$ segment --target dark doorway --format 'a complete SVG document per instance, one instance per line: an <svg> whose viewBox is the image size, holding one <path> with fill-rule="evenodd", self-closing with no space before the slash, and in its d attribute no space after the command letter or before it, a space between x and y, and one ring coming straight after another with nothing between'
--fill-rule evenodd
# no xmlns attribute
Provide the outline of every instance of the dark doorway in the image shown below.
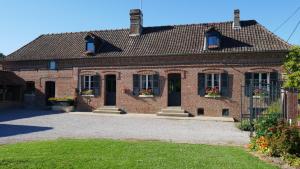
<svg viewBox="0 0 300 169"><path fill-rule="evenodd" d="M169 74L168 77L168 106L181 106L181 74Z"/></svg>
<svg viewBox="0 0 300 169"><path fill-rule="evenodd" d="M113 106L116 105L116 76L114 75L106 75L105 78L105 94L106 92L105 99L105 105L109 106Z"/></svg>
<svg viewBox="0 0 300 169"><path fill-rule="evenodd" d="M53 81L46 81L45 84L45 93L46 105L51 105L51 101L50 103L48 99L52 97L55 97L55 82Z"/></svg>

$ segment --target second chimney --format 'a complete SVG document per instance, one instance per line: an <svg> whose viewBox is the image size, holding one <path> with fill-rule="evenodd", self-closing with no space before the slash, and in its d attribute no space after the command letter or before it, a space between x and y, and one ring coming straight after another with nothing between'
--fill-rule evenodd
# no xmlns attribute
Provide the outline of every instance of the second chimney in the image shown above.
<svg viewBox="0 0 300 169"><path fill-rule="evenodd" d="M240 11L241 10L238 9L234 10L234 15L233 28L236 29L240 29L241 28L240 19Z"/></svg>
<svg viewBox="0 0 300 169"><path fill-rule="evenodd" d="M133 9L131 10L130 11L130 36L140 36L142 34L143 24L143 15L141 10L139 9Z"/></svg>

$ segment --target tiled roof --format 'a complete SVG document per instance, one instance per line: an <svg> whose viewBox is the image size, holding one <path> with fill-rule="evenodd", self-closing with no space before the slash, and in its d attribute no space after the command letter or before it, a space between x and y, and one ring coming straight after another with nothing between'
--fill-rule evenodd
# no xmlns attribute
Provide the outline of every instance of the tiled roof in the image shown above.
<svg viewBox="0 0 300 169"><path fill-rule="evenodd" d="M241 29L232 29L232 22L227 22L200 24L148 27L144 27L142 35L135 37L129 36L129 29L110 30L70 33L52 34L42 35L36 39L8 56L5 60L39 60L62 59L82 58L93 57L111 57L134 56L163 55L177 55L210 53L253 52L276 51L287 51L290 45L269 31L254 20L241 21ZM213 27L222 34L221 44L221 48L216 50L204 50L204 32ZM89 32L99 37L102 41L100 48L95 56L86 56L85 51L85 38Z"/></svg>

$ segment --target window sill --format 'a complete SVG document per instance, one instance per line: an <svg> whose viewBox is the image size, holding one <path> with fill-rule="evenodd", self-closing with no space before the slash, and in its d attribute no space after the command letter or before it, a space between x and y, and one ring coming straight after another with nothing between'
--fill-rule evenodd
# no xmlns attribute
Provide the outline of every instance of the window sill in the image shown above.
<svg viewBox="0 0 300 169"><path fill-rule="evenodd" d="M93 95L80 95L83 97L96 97Z"/></svg>
<svg viewBox="0 0 300 169"><path fill-rule="evenodd" d="M269 98L269 96L253 96L254 99L260 99L265 98Z"/></svg>
<svg viewBox="0 0 300 169"><path fill-rule="evenodd" d="M203 96L206 98L221 98L221 95L216 95L214 96L208 95Z"/></svg>
<svg viewBox="0 0 300 169"><path fill-rule="evenodd" d="M144 98L153 98L155 96L153 95L140 95L137 97Z"/></svg>

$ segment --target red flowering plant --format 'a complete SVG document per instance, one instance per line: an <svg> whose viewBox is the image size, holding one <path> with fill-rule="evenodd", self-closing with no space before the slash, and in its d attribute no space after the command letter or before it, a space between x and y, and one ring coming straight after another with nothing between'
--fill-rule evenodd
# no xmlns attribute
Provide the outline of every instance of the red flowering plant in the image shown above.
<svg viewBox="0 0 300 169"><path fill-rule="evenodd" d="M153 93L152 89L142 89L139 93L139 95L153 95Z"/></svg>
<svg viewBox="0 0 300 169"><path fill-rule="evenodd" d="M210 97L219 97L220 96L220 92L219 87L207 87L206 90L206 95Z"/></svg>

